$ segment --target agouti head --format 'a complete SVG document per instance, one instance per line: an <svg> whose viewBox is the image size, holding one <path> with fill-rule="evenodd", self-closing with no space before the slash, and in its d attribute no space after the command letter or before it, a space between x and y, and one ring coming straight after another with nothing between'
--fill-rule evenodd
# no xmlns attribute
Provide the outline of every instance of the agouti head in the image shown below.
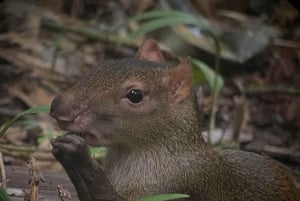
<svg viewBox="0 0 300 201"><path fill-rule="evenodd" d="M151 144L151 142L156 143L174 137L170 136L175 129L180 131L182 124L188 124L189 117L194 112L191 98L191 71L187 59L178 64L166 62L157 44L154 40L146 40L140 47L137 54L137 58L124 59L115 61L109 61L100 66L85 77L72 87L57 97L53 100L50 113L57 121L59 126L63 129L75 134L83 135L87 143L93 146L130 145L140 145L144 143Z"/></svg>

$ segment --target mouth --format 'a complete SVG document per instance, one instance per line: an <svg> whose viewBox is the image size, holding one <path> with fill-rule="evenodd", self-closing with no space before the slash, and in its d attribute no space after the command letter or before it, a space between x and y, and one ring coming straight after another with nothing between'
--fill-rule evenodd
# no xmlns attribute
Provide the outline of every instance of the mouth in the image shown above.
<svg viewBox="0 0 300 201"><path fill-rule="evenodd" d="M96 137L94 134L87 132L84 131L80 132L68 131L64 134L67 135L75 135L79 136L84 139L87 144L90 144L90 140L93 139L97 138Z"/></svg>
<svg viewBox="0 0 300 201"><path fill-rule="evenodd" d="M65 134L71 134L79 136L84 139L89 135L92 135L86 132L74 132L70 131Z"/></svg>
<svg viewBox="0 0 300 201"><path fill-rule="evenodd" d="M76 132L69 131L65 134L71 135L75 135L79 136L84 139L85 143L88 145L93 147L98 146L102 146L103 144L103 140L101 136L97 135L94 134L86 131Z"/></svg>

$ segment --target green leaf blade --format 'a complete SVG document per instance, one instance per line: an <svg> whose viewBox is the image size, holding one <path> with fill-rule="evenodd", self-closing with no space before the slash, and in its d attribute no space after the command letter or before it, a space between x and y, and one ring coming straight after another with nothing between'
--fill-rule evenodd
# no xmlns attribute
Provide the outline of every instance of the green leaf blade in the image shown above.
<svg viewBox="0 0 300 201"><path fill-rule="evenodd" d="M51 105L41 105L41 106L37 106L29 109L22 112L17 115L4 125L0 131L0 137L2 137L8 129L10 127L18 120L24 116L31 114L42 113L49 113Z"/></svg>
<svg viewBox="0 0 300 201"><path fill-rule="evenodd" d="M201 84L206 81L209 85L212 91L216 90L218 94L224 85L224 81L222 77L209 67L203 62L199 60L193 58L192 60L191 58L191 62L193 69L193 80L194 84ZM214 87L214 80L216 75L217 77L216 87L215 85Z"/></svg>
<svg viewBox="0 0 300 201"><path fill-rule="evenodd" d="M11 200L5 190L0 186L0 200L3 201L11 201Z"/></svg>
<svg viewBox="0 0 300 201"><path fill-rule="evenodd" d="M182 194L160 194L162 195L157 195L144 198L143 198L138 201L164 201L177 199L184 198L188 198L189 196L190 195Z"/></svg>
<svg viewBox="0 0 300 201"><path fill-rule="evenodd" d="M140 14L136 16L129 20L132 21L136 21L152 19L156 18L171 17L182 16L183 14L184 13L172 10L168 11L160 10L154 10L156 11L151 11Z"/></svg>
<svg viewBox="0 0 300 201"><path fill-rule="evenodd" d="M160 28L166 27L174 25L183 24L194 25L204 29L208 29L207 28L198 18L191 15L182 14L180 17L180 15L171 17L167 17L156 19L154 19L144 24L138 29L130 34L128 37L132 39L132 38L136 38L138 36L142 34L148 33L148 32L156 30Z"/></svg>

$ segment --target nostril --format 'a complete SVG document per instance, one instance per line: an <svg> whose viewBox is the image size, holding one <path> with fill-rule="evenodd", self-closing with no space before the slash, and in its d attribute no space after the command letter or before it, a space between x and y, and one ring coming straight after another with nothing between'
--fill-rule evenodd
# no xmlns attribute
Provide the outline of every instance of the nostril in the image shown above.
<svg viewBox="0 0 300 201"><path fill-rule="evenodd" d="M51 104L50 113L50 115L54 118L56 118L58 116L60 108L63 107L60 105L62 105L60 96L56 96L58 97L55 97Z"/></svg>
<svg viewBox="0 0 300 201"><path fill-rule="evenodd" d="M50 117L51 115L54 119L56 115L55 116L55 111L56 109L54 108L57 108L58 97L55 97L51 104L50 113Z"/></svg>
<svg viewBox="0 0 300 201"><path fill-rule="evenodd" d="M58 121L63 122L73 122L76 117L79 113L79 111L78 109L74 109L76 108L74 104L72 104L72 102L65 98L61 96L57 96L52 102L50 112L50 116L51 116Z"/></svg>

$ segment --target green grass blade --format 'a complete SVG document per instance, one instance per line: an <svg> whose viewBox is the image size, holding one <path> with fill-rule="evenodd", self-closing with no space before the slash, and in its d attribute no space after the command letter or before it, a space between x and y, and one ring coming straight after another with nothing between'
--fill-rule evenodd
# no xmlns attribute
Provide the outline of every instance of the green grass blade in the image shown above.
<svg viewBox="0 0 300 201"><path fill-rule="evenodd" d="M187 16L187 15L184 17L181 16L177 17L171 17L158 19L152 20L151 21L144 24L138 29L130 34L129 37L130 38L135 38L140 35L143 34L153 31L157 29L169 26L180 24L185 24L194 25L204 29L208 28L206 26L205 28L205 23L202 23L201 20L198 19L192 16Z"/></svg>
<svg viewBox="0 0 300 201"><path fill-rule="evenodd" d="M184 13L172 10L168 11L158 10L155 11L152 11L143 13L136 16L130 19L130 21L135 21L151 19L156 18L173 17L179 17L177 16L183 17L187 16Z"/></svg>
<svg viewBox="0 0 300 201"><path fill-rule="evenodd" d="M43 106L39 106L31 108L22 112L17 115L4 125L0 131L0 137L2 137L4 135L8 128L12 126L15 122L21 118L26 115L38 113L48 113L50 110L50 105L41 105Z"/></svg>
<svg viewBox="0 0 300 201"><path fill-rule="evenodd" d="M188 198L189 196L190 195L182 194L160 194L162 195L157 195L144 198L143 198L138 201L162 201L171 200L183 198Z"/></svg>
<svg viewBox="0 0 300 201"><path fill-rule="evenodd" d="M212 91L214 91L214 82L215 76L217 72L216 72L208 66L203 62L199 60L193 58L192 60L191 58L191 62L193 69L193 80L194 84L202 84L204 80L202 79L205 79L209 85ZM215 90L218 92L223 88L224 82L223 78L219 75L217 75L217 80Z"/></svg>
<svg viewBox="0 0 300 201"><path fill-rule="evenodd" d="M185 17L183 16L187 14L185 14L177 11L163 11L158 10L154 11L151 11L139 14L140 15L135 16L132 18L127 20L121 27L126 26L130 25L128 24L135 21L148 20L161 19L165 18L180 17ZM119 28L120 28L120 26L116 27Z"/></svg>
<svg viewBox="0 0 300 201"><path fill-rule="evenodd" d="M130 19L126 20L125 22L120 25L116 25L115 27L111 28L112 33L113 32L118 30L122 27L124 27L128 26L131 22L145 20L152 20L156 18L162 18L169 17L182 16L183 13L176 11L167 11L158 10L154 11L151 11L139 14Z"/></svg>
<svg viewBox="0 0 300 201"><path fill-rule="evenodd" d="M11 200L8 195L2 187L0 185L0 201L11 201Z"/></svg>

